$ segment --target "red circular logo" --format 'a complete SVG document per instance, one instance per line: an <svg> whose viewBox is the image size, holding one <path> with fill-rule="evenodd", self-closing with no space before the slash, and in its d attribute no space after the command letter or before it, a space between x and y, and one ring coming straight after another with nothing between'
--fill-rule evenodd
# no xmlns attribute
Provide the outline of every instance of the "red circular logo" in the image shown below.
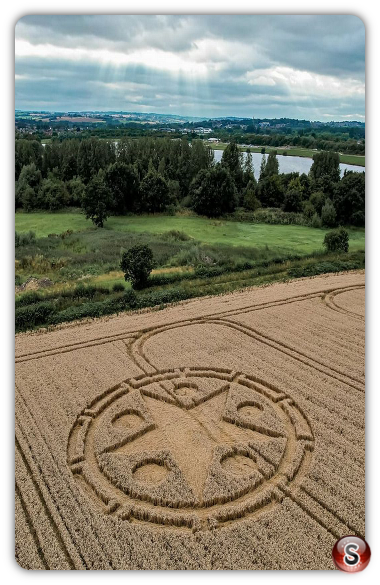
<svg viewBox="0 0 380 585"><path fill-rule="evenodd" d="M349 573L359 572L365 569L370 561L371 551L366 541L359 537L351 535L340 538L335 544L332 553L333 560L338 569L345 572L351 572Z"/></svg>

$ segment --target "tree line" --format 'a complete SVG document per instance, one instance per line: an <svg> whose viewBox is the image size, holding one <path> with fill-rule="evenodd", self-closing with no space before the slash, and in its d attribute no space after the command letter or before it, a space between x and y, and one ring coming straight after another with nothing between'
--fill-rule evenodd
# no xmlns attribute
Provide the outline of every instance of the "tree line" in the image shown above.
<svg viewBox="0 0 380 585"><path fill-rule="evenodd" d="M201 140L193 140L190 145L187 138L178 139L145 137L133 139L125 138L116 143L92 137L84 139L73 138L53 141L44 147L37 140L17 139L15 157L16 207L28 211L43 209L53 211L72 206L82 207L87 217L101 227L109 215L132 213L147 213L164 212L179 207L191 207L197 214L215 217L234 212L238 207L252 212L259 208L279 208L286 212L301 213L313 227L343 225L365 226L365 173L347 172L340 178L339 155L334 152L325 151L315 154L309 174L289 173L280 175L277 155L273 150L266 159L263 155L258 182L255 178L250 151L244 156L234 141L224 150L221 162L215 164L212 150Z"/></svg>

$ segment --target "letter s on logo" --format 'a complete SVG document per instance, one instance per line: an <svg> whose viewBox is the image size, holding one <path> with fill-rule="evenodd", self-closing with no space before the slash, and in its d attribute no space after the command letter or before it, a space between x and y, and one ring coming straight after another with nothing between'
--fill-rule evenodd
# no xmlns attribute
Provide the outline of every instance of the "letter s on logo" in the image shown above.
<svg viewBox="0 0 380 585"><path fill-rule="evenodd" d="M345 564L349 566L356 566L360 561L360 555L356 552L359 548L358 544L353 543L349 543L345 546L344 550L345 554L344 559Z"/></svg>

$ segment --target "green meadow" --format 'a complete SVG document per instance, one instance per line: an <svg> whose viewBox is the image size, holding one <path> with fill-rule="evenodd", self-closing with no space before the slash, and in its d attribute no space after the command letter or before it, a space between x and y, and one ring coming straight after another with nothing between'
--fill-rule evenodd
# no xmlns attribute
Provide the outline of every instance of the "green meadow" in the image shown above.
<svg viewBox="0 0 380 585"><path fill-rule="evenodd" d="M267 248L305 254L309 254L322 248L324 236L327 230L295 225L282 225L260 224L227 220L216 220L199 217L153 215L133 216L115 216L108 219L103 229L93 228L92 223L80 213L45 213L15 213L15 229L19 232L35 231L37 238L45 237L51 234L60 234L68 230L75 232L90 230L100 232L104 231L125 232L133 234L141 233L161 235L173 230L182 232L192 239L204 244L237 247ZM350 251L364 249L365 241L365 234L364 229L350 229L349 233L350 237Z"/></svg>

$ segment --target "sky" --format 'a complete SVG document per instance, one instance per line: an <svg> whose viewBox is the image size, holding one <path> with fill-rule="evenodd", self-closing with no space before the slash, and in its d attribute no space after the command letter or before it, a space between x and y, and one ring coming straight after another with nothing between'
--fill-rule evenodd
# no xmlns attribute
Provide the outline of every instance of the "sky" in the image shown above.
<svg viewBox="0 0 380 585"><path fill-rule="evenodd" d="M365 26L358 17L349 15L110 15L34 15L23 17L17 22L15 32L15 109L59 111L117 111L150 112L210 118L227 116L265 118L288 117L319 121L365 120Z"/></svg>

